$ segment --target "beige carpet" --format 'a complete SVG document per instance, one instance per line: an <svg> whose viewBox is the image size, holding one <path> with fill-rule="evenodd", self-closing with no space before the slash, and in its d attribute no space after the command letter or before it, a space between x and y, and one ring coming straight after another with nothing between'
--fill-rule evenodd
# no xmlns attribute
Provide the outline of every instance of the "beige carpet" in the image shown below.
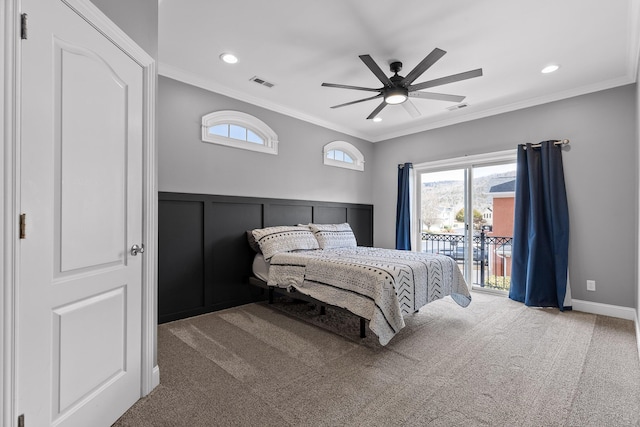
<svg viewBox="0 0 640 427"><path fill-rule="evenodd" d="M638 426L640 418L640 367L633 322L578 312L528 308L507 298L475 292L470 306L464 310L449 298L431 304L406 319L407 326L384 348L370 332L366 340L358 338L358 319L330 309L321 317L317 309L304 304L282 301L274 305L253 304L161 325L158 331L161 384L147 397L139 401L114 425L119 426L548 426Z"/></svg>

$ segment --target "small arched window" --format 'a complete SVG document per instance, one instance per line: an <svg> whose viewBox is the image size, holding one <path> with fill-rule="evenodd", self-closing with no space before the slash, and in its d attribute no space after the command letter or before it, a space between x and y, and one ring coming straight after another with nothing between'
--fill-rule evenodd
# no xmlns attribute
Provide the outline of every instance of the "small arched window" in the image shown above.
<svg viewBox="0 0 640 427"><path fill-rule="evenodd" d="M327 159L329 159L343 162L352 164L355 162L349 154L344 152L344 151L336 149L332 149L334 150L329 150L327 153Z"/></svg>
<svg viewBox="0 0 640 427"><path fill-rule="evenodd" d="M353 145L345 141L334 141L324 146L323 153L323 161L325 165L345 168L354 170L363 171L364 169L364 157L360 151Z"/></svg>
<svg viewBox="0 0 640 427"><path fill-rule="evenodd" d="M202 141L237 148L277 155L278 149L278 141L276 133L267 125L259 119L251 115L237 111L225 110L211 113L202 117Z"/></svg>

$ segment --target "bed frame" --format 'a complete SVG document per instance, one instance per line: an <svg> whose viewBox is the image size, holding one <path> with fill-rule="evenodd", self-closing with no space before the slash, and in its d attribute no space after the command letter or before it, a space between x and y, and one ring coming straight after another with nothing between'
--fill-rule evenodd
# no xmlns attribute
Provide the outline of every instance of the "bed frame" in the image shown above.
<svg viewBox="0 0 640 427"><path fill-rule="evenodd" d="M360 246L373 246L373 205L362 204L227 196L183 193L159 192L158 236L158 322L162 323L248 303L267 299L269 291L259 286L250 286L251 269L254 253L247 243L246 231L270 226L314 223L340 223L349 222Z"/></svg>
<svg viewBox="0 0 640 427"><path fill-rule="evenodd" d="M296 291L294 289L288 290L281 288L276 288L272 286L268 286L268 284L259 278L253 276L248 279L250 284L266 290L268 294L268 304L274 304L274 293L276 292L284 294L286 292L287 295L294 299L308 302L320 306L320 315L325 315L326 313L325 306L330 305L309 296ZM366 338L366 319L359 316L360 324L360 338ZM346 309L336 306L330 306L340 310L353 314Z"/></svg>

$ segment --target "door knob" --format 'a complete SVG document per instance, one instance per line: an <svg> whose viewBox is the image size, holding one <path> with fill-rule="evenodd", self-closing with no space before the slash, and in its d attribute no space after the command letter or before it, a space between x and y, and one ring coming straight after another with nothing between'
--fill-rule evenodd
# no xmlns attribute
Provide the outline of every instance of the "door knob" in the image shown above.
<svg viewBox="0 0 640 427"><path fill-rule="evenodd" d="M131 248L130 252L132 256L137 256L137 254L142 253L144 253L144 246L142 243L139 247L137 244L134 244Z"/></svg>

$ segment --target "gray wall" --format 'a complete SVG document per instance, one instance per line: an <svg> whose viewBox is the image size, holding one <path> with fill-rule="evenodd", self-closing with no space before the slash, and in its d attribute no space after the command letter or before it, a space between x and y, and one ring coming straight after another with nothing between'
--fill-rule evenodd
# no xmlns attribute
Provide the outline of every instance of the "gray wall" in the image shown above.
<svg viewBox="0 0 640 427"><path fill-rule="evenodd" d="M371 165L366 163L364 172L350 170L322 165L322 147L333 140L344 140L353 144L363 153L366 162L372 161L374 145L364 141L278 113L167 78L159 77L158 116L159 191L311 200L358 203L372 203L372 188L373 174ZM253 115L269 125L278 135L279 151L278 156L201 142L201 119L204 114L219 110L237 110Z"/></svg>
<svg viewBox="0 0 640 427"><path fill-rule="evenodd" d="M373 171L375 225L374 229L375 247L395 247L395 212L397 177L397 164L407 162L417 163L496 151L514 149L519 143L568 138L572 142L563 155L571 225L569 264L572 293L576 299L628 307L635 307L637 295L636 266L638 188L637 183L638 148L636 98L635 84L608 90L399 138L375 144ZM597 292L586 292L586 279L594 279L597 284Z"/></svg>
<svg viewBox="0 0 640 427"><path fill-rule="evenodd" d="M158 0L91 0L95 5L150 55L157 60L158 46Z"/></svg>

